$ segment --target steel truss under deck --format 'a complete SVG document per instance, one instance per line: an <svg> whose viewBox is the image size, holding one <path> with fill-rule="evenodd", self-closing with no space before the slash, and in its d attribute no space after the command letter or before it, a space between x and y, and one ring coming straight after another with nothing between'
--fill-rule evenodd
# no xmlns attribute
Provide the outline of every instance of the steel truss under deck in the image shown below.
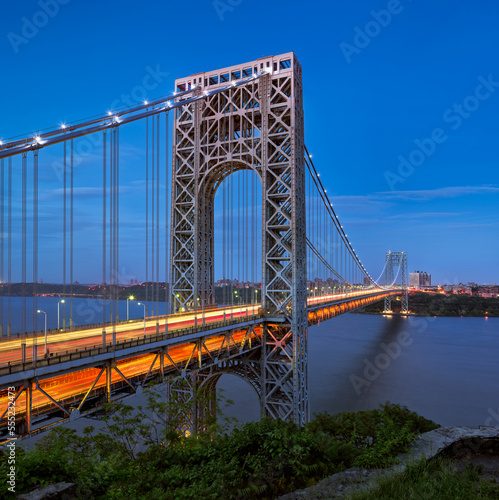
<svg viewBox="0 0 499 500"><path fill-rule="evenodd" d="M263 413L265 403L271 408L293 397L291 380L278 387L282 360L271 356L267 371L270 382L262 376L262 359L271 342L275 345L281 342L286 364L294 355L287 345L292 333L284 340L282 329L287 328L284 317L275 322L259 316L221 324L216 327L199 326L177 332L168 332L119 343L114 346L102 347L57 356L53 358L28 362L5 369L0 373L0 395L1 421L8 411L7 389L11 386L17 415L17 432L22 435L39 432L53 424L44 425L44 419L59 417L60 421L95 412L102 403L120 395L139 392L152 380L166 383L167 397L177 401L180 407L192 406L185 414L181 428L187 432L199 432L205 428L207 413L213 417L216 407L215 403L216 385L222 374L227 373L241 377L254 389L260 401ZM309 306L307 325L313 325L385 298L400 294L399 290L380 291L351 298L337 298L329 302ZM70 396L60 396L60 390L82 379L87 381L82 390L74 389ZM203 406L194 396L195 392L205 387L213 395ZM264 384L273 384L276 390L267 392ZM179 358L174 349L181 347L183 355Z"/></svg>

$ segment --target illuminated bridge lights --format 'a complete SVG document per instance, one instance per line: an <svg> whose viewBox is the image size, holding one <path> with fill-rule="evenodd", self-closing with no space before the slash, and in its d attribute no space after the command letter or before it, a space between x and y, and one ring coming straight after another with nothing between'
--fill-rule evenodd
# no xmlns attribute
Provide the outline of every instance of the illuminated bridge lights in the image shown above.
<svg viewBox="0 0 499 500"><path fill-rule="evenodd" d="M62 418L68 418L73 408L78 408L83 411L91 411L103 401L109 398L111 393L120 392L128 393L151 378L161 378L210 365L217 365L223 359L230 360L232 356L240 354L241 350L259 349L261 344L261 323L264 318L255 318L256 324L250 328L239 329L236 321L243 322L248 319L244 316L236 319L233 328L228 333L212 334L208 331L200 331L187 342L185 332L177 337L177 342L164 349L155 348L152 352L145 352L119 359L121 347L126 347L127 342L145 346L156 339L156 335L151 335L146 338L138 337L134 340L125 340L115 347L99 348L101 355L105 350L116 356L115 367L94 361L94 366L75 368L64 374L44 377L40 376L30 381L32 419L38 419L40 426L43 415L57 414ZM308 322L310 326L383 299L387 296L399 294L400 290L385 291L381 290L363 291L309 298ZM60 365L66 372L68 363L75 354L91 358L92 351L75 352L60 356ZM16 402L20 426L26 415L26 404L27 398L21 395ZM5 385L1 383L5 376L5 370L0 371L0 383L5 387L0 393L0 412L9 405ZM57 359L39 360L38 368L53 362L57 365ZM212 317L219 319L226 310L211 311ZM26 371L32 364L28 363L18 367ZM191 314L178 315L192 322ZM105 365L110 370L109 383L105 373ZM259 309L258 305L247 309L255 313ZM85 330L73 333L85 335ZM29 390L19 386L18 391ZM73 338L69 343L79 341ZM280 328L277 322L273 327ZM163 332L158 338L167 335ZM168 333L176 335L174 331Z"/></svg>

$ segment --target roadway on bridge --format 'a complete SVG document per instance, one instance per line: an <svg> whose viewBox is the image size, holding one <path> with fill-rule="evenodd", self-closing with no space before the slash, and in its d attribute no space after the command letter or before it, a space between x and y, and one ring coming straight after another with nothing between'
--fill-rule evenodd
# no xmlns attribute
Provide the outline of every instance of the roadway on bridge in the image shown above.
<svg viewBox="0 0 499 500"><path fill-rule="evenodd" d="M235 324L228 346L225 334L207 336L205 343L205 350L197 353L197 347L191 342L170 346L168 352L169 358L165 356L164 365L165 373L184 370L186 364L199 356L205 357L218 357L223 350L238 349L245 341L247 333L244 329L238 331ZM100 368L87 368L39 381L39 386L53 398L64 405L75 405L94 383L101 370ZM64 353L68 350L84 349L102 345L102 326L99 327L52 334L48 336L48 344L52 353ZM145 376L148 372L159 369L159 359L151 370L156 357L156 353L148 353L117 361L116 365L124 376L130 380ZM205 323L220 323L225 317L244 320L259 312L260 304L255 305L211 310L205 312ZM324 304L332 304L356 299L360 296L378 295L381 290L362 291L308 298L308 307L314 308ZM144 322L136 320L116 325L116 343L144 337ZM0 358L3 364L20 362L20 344L27 339L13 339L0 342ZM184 313L167 317L168 331L173 331L194 326L196 321L196 314ZM39 412L45 412L54 405L41 391L33 390L32 407L35 416ZM165 330L165 316L147 318L146 323L146 335L155 335L158 322L160 334ZM26 404L25 397L20 397L16 403L16 412L21 415L25 410ZM112 370L111 384L126 383L116 370ZM94 390L101 391L105 389L106 379L103 373L95 385ZM1 391L0 396L0 409L7 407L8 401L6 391ZM38 338L38 354L43 354L43 336ZM250 336L257 338L261 333L258 326ZM108 325L106 337L111 338L112 325ZM198 325L203 320L198 315ZM33 349L27 349L27 353Z"/></svg>
<svg viewBox="0 0 499 500"><path fill-rule="evenodd" d="M102 324L97 327L52 333L47 335L47 344L50 354L55 355L103 346ZM156 335L158 326L158 333L165 333L165 316L147 318L145 332L143 320L135 320L114 325L110 324L106 325L106 345L112 344L113 328L116 334L116 343L124 342L150 335ZM27 337L0 341L0 366L6 366L9 362L13 364L22 362L21 344L26 342L26 361L32 361L34 337ZM212 309L207 309L204 314L205 324L218 323L230 318L243 320L258 313L261 304ZM316 307L330 302L343 301L354 298L378 293L382 290L361 291L307 298L308 307ZM200 310L198 313L171 315L167 317L168 331L174 331L195 326L197 317L197 324L201 325L203 316ZM39 334L36 338L37 359L44 358L44 336Z"/></svg>
<svg viewBox="0 0 499 500"><path fill-rule="evenodd" d="M55 355L78 350L99 347L103 346L102 326L94 328L47 334L47 344L50 353ZM165 333L165 316L147 318L144 332L144 320L116 324L114 328L116 333L116 342L123 342L145 337L143 335L155 335L158 327L159 333ZM26 358L29 362L32 358L34 337L23 338L0 341L0 366L21 362L21 344L26 342ZM227 319L231 319L231 312L233 319L245 319L259 312L260 305L246 306L212 310L204 313L205 324L216 323L224 321L224 312ZM168 331L174 331L195 326L197 316L198 325L202 324L202 315L200 311L198 314L186 314L172 315L167 317ZM37 358L40 359L44 354L44 336L39 334L36 338ZM113 325L109 323L106 327L106 345L112 344Z"/></svg>
<svg viewBox="0 0 499 500"><path fill-rule="evenodd" d="M61 404L76 404L79 398L85 394L93 384L100 372L100 368L89 368L40 381L39 386L53 398ZM139 376L146 376L155 358L155 354L145 354L116 362L122 374L130 380ZM193 345L187 343L170 347L168 353L171 360L165 358L164 368L166 373L177 370L173 363L182 369L182 363L186 363L192 356L193 350ZM245 340L246 331L235 331L232 336L233 343L228 346L224 344L225 335L218 335L207 339L205 345L211 356L218 355L221 349L227 349L237 347ZM34 415L43 408L55 406L41 391L33 390L32 403L32 408ZM25 398L21 397L16 402L16 414L25 413L26 405ZM106 383L106 378L103 372L93 390L104 390ZM6 390L0 394L0 411L7 407L8 401ZM111 385L121 382L125 383L118 372L113 369ZM203 357L209 357L208 352L203 351ZM159 359L153 368L159 369Z"/></svg>

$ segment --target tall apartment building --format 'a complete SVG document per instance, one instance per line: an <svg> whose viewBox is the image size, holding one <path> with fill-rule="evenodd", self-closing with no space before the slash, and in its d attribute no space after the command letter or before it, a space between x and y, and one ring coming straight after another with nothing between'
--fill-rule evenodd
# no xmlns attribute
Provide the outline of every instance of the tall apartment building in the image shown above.
<svg viewBox="0 0 499 500"><path fill-rule="evenodd" d="M418 288L422 286L431 286L431 274L427 274L426 272L416 271L413 273L409 273L409 286Z"/></svg>

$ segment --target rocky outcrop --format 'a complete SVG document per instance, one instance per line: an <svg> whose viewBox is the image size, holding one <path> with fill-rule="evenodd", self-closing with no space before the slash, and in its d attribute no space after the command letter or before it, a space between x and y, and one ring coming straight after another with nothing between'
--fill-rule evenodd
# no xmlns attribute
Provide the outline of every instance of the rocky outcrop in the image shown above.
<svg viewBox="0 0 499 500"><path fill-rule="evenodd" d="M480 426L477 428L456 426L437 429L423 434L409 447L408 452L398 456L398 465L385 469L365 469L358 467L354 467L333 475L325 479L312 487L283 495L277 500L303 500L338 499L354 492L364 491L373 485L378 478L403 472L407 464L418 460L424 457L428 460L436 456L459 457L471 456L478 453L499 453L499 427Z"/></svg>
<svg viewBox="0 0 499 500"><path fill-rule="evenodd" d="M22 494L17 496L17 500L68 500L76 498L76 483L69 483L61 482L54 485L49 485L45 487L37 489L27 494Z"/></svg>

